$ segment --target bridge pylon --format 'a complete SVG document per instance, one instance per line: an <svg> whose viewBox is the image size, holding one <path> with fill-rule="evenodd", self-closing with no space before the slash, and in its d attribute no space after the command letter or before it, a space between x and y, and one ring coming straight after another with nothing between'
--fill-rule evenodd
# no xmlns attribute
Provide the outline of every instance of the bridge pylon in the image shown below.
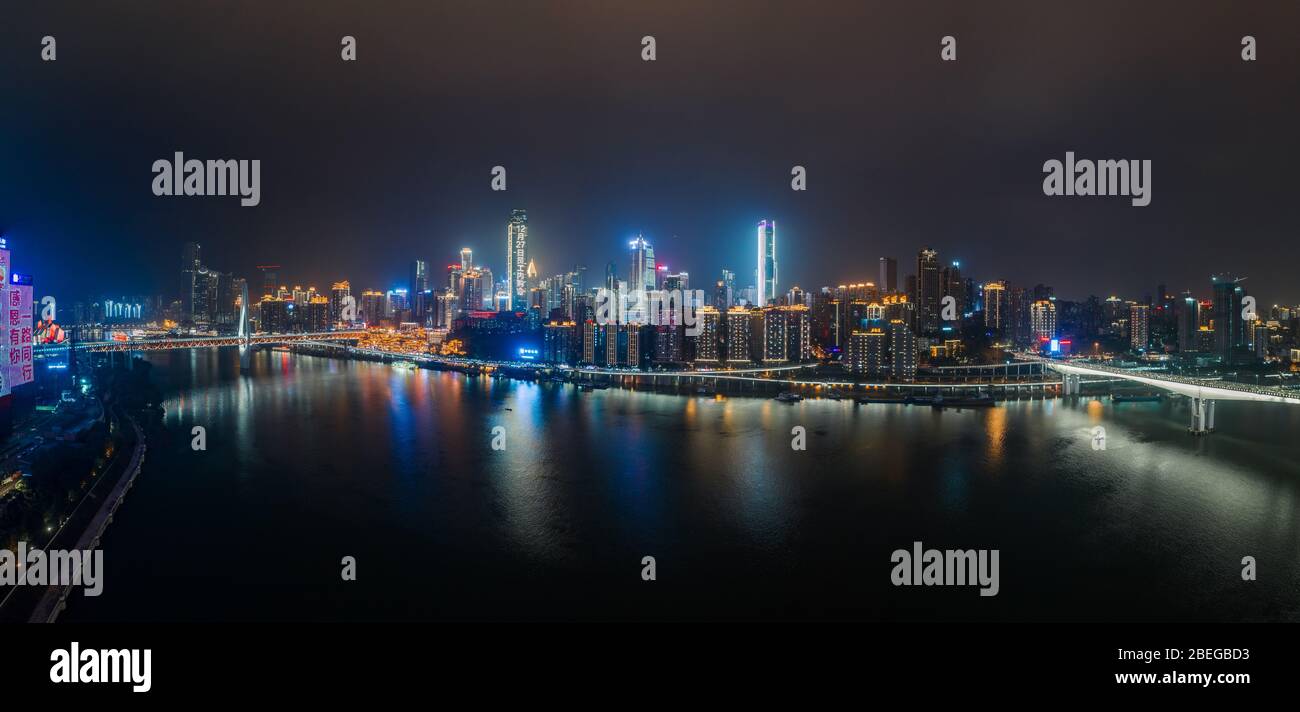
<svg viewBox="0 0 1300 712"><path fill-rule="evenodd" d="M1194 397L1191 400L1191 424L1188 431L1194 435L1206 435L1214 431L1215 409L1215 401L1210 399Z"/></svg>

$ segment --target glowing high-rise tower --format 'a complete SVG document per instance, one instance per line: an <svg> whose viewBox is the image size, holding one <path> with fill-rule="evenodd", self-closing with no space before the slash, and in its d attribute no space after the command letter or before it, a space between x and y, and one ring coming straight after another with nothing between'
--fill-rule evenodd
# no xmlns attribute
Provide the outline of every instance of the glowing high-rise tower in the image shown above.
<svg viewBox="0 0 1300 712"><path fill-rule="evenodd" d="M774 220L765 220L758 223L757 238L757 305L761 307L776 300L778 280L778 273L776 255L776 229Z"/></svg>
<svg viewBox="0 0 1300 712"><path fill-rule="evenodd" d="M655 289L655 271L656 267L653 247L644 238L642 234L635 239L629 244L631 265L629 276L629 290L634 293Z"/></svg>
<svg viewBox="0 0 1300 712"><path fill-rule="evenodd" d="M507 311L517 308L526 309L528 302L527 268L529 263L527 234L528 236L527 211L522 209L516 209L511 211L507 232L507 271L506 275L507 297L505 306Z"/></svg>

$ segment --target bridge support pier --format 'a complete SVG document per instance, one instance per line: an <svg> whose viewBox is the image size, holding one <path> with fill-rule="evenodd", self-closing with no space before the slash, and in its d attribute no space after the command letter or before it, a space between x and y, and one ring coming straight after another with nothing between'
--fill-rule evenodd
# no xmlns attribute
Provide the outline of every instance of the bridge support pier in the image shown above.
<svg viewBox="0 0 1300 712"><path fill-rule="evenodd" d="M1188 431L1195 435L1205 435L1214 431L1214 418L1215 402L1209 399L1201 398L1191 398L1191 424Z"/></svg>
<svg viewBox="0 0 1300 712"><path fill-rule="evenodd" d="M1063 381L1062 396L1078 395L1081 390L1081 376L1066 373L1062 375Z"/></svg>

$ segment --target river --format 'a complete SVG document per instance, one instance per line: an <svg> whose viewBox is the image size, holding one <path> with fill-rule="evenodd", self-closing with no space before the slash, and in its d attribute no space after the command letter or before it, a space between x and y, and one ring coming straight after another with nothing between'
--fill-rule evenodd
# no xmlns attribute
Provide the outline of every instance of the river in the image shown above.
<svg viewBox="0 0 1300 712"><path fill-rule="evenodd" d="M150 434L147 464L103 540L106 570L102 597L73 596L61 621L782 619L1105 621L1109 620L1300 620L1300 408L1269 404L1218 403L1216 434L1189 436L1186 402L1124 403L1085 399L1022 401L964 410L819 400L790 404L754 397L683 396L616 389L581 393L570 385L522 382L262 350L241 374L236 349L210 349L149 354L167 398L163 426ZM891 584L891 551L924 547L999 550L999 595L983 598L975 587L904 587ZM1241 580L1245 556L1256 558L1256 581ZM343 557L355 557L356 581L342 580ZM205 428L206 450L192 449L193 427ZM806 450L791 449L795 426L806 431ZM641 579L646 556L655 557L655 581ZM1105 428L1105 450L1093 447L1097 426Z"/></svg>

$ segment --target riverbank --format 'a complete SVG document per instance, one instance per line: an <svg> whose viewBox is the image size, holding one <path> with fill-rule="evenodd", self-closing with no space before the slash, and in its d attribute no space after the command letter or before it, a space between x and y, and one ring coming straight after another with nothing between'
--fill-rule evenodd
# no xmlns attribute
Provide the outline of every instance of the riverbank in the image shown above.
<svg viewBox="0 0 1300 712"><path fill-rule="evenodd" d="M834 375L813 379L781 378L775 374L795 374L820 368L817 364L715 371L645 371L593 368L439 357L317 344L296 344L279 348L285 352L330 358L397 364L409 364L422 369L459 372L471 377L506 378L524 381L572 384L584 391L615 387L631 390L694 396L708 395L772 397L791 390L804 398L878 400L882 402L930 402L936 399L994 400L999 401L1040 400L1060 397L1060 381L1048 379L1002 382L863 382L839 380ZM1108 394L1109 389L1102 388L1088 395Z"/></svg>
<svg viewBox="0 0 1300 712"><path fill-rule="evenodd" d="M134 418L125 414L125 419L131 429L134 442L129 461L119 474L115 484L93 515L72 549L79 551L89 551L99 548L103 537L116 512L121 505L127 492L133 487L143 465L147 448L145 435ZM32 623L53 623L67 606L67 599L76 587L69 585L47 587L28 621Z"/></svg>
<svg viewBox="0 0 1300 712"><path fill-rule="evenodd" d="M86 551L96 548L128 490L134 483L144 459L145 435L132 416L114 411L110 417L112 431L121 435L115 442L113 459L95 479L77 505L41 549L47 551ZM66 605L72 586L16 586L0 603L0 622L53 622Z"/></svg>

